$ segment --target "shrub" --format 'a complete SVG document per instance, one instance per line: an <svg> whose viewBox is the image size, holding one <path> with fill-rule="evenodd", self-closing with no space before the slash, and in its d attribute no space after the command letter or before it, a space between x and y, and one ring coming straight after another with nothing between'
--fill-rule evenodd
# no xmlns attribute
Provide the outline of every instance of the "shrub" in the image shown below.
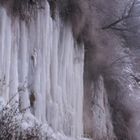
<svg viewBox="0 0 140 140"><path fill-rule="evenodd" d="M34 120L33 116L30 117L31 114L27 115L26 114L27 109L25 109L21 111L19 111L18 107L18 103L14 103L13 105L9 106L9 104L3 105L0 104L1 109L0 110L0 140L42 140L43 137L41 132L41 128L42 126L35 120ZM32 118L32 123L31 121Z"/></svg>

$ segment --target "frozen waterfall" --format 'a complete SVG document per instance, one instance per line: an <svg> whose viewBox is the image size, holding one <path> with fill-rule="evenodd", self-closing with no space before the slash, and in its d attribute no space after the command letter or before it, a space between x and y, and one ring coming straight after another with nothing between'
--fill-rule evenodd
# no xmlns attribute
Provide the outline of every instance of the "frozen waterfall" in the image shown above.
<svg viewBox="0 0 140 140"><path fill-rule="evenodd" d="M6 9L1 7L0 10L0 78L0 96L3 97L6 102L11 98L15 96L14 100L19 102L19 108L22 109L31 106L29 113L31 113L40 121L48 124L56 134L58 132L72 138L72 140L76 138L81 138L83 135L83 74L84 54L84 50L82 45L78 46L74 40L71 32L71 28L64 26L62 22L58 19L54 21L50 16L49 6L47 5L45 9L38 11L37 17L33 18L28 24L24 21L22 21L18 18L11 18L7 13Z"/></svg>

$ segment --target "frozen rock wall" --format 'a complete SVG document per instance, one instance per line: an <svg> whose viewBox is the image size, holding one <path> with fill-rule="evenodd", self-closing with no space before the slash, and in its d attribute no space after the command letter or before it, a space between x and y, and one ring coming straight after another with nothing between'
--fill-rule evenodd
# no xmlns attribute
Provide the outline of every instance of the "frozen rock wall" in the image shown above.
<svg viewBox="0 0 140 140"><path fill-rule="evenodd" d="M76 138L83 136L83 92L83 72L84 54L84 50L82 45L78 46L75 42L72 35L70 27L65 26L60 22L58 17L54 22L50 16L49 6L47 4L45 9L38 11L37 16L35 17L28 23L22 21L17 17L15 18L8 16L6 8L0 7L0 96L3 97L6 102L13 98L13 100L19 102L19 109L31 107L28 112L33 114L38 120L44 123L48 123L51 128L56 132L63 134L69 137Z"/></svg>

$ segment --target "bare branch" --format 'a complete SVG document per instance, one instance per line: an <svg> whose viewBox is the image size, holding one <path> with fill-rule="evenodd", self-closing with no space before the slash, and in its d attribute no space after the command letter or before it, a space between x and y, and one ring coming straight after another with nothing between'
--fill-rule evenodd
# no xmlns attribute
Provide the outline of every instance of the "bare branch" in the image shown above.
<svg viewBox="0 0 140 140"><path fill-rule="evenodd" d="M123 20L125 19L123 18L119 18L119 19L106 26L102 27L103 30L108 29L114 26L119 23Z"/></svg>
<svg viewBox="0 0 140 140"><path fill-rule="evenodd" d="M110 24L103 27L102 26L102 30L109 29L121 30L121 28L117 28L115 27L118 23L122 22L126 19L130 18L132 15L133 9L136 3L136 0L134 0L132 1L130 6L128 5L126 6L122 15L120 18ZM129 10L128 8L129 6Z"/></svg>

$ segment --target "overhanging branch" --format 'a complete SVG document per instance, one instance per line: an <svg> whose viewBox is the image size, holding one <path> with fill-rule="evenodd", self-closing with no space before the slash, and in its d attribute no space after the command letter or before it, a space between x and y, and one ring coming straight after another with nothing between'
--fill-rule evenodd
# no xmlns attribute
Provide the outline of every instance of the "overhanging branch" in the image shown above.
<svg viewBox="0 0 140 140"><path fill-rule="evenodd" d="M115 29L113 30L117 29L118 31L118 29L121 30L121 28L114 27L119 23L120 23L129 18L133 16L132 15L133 9L136 3L136 0L133 0L129 6L128 4L125 8L123 13L121 17L115 21L114 21L108 25L104 26L101 28L102 30L109 29Z"/></svg>

